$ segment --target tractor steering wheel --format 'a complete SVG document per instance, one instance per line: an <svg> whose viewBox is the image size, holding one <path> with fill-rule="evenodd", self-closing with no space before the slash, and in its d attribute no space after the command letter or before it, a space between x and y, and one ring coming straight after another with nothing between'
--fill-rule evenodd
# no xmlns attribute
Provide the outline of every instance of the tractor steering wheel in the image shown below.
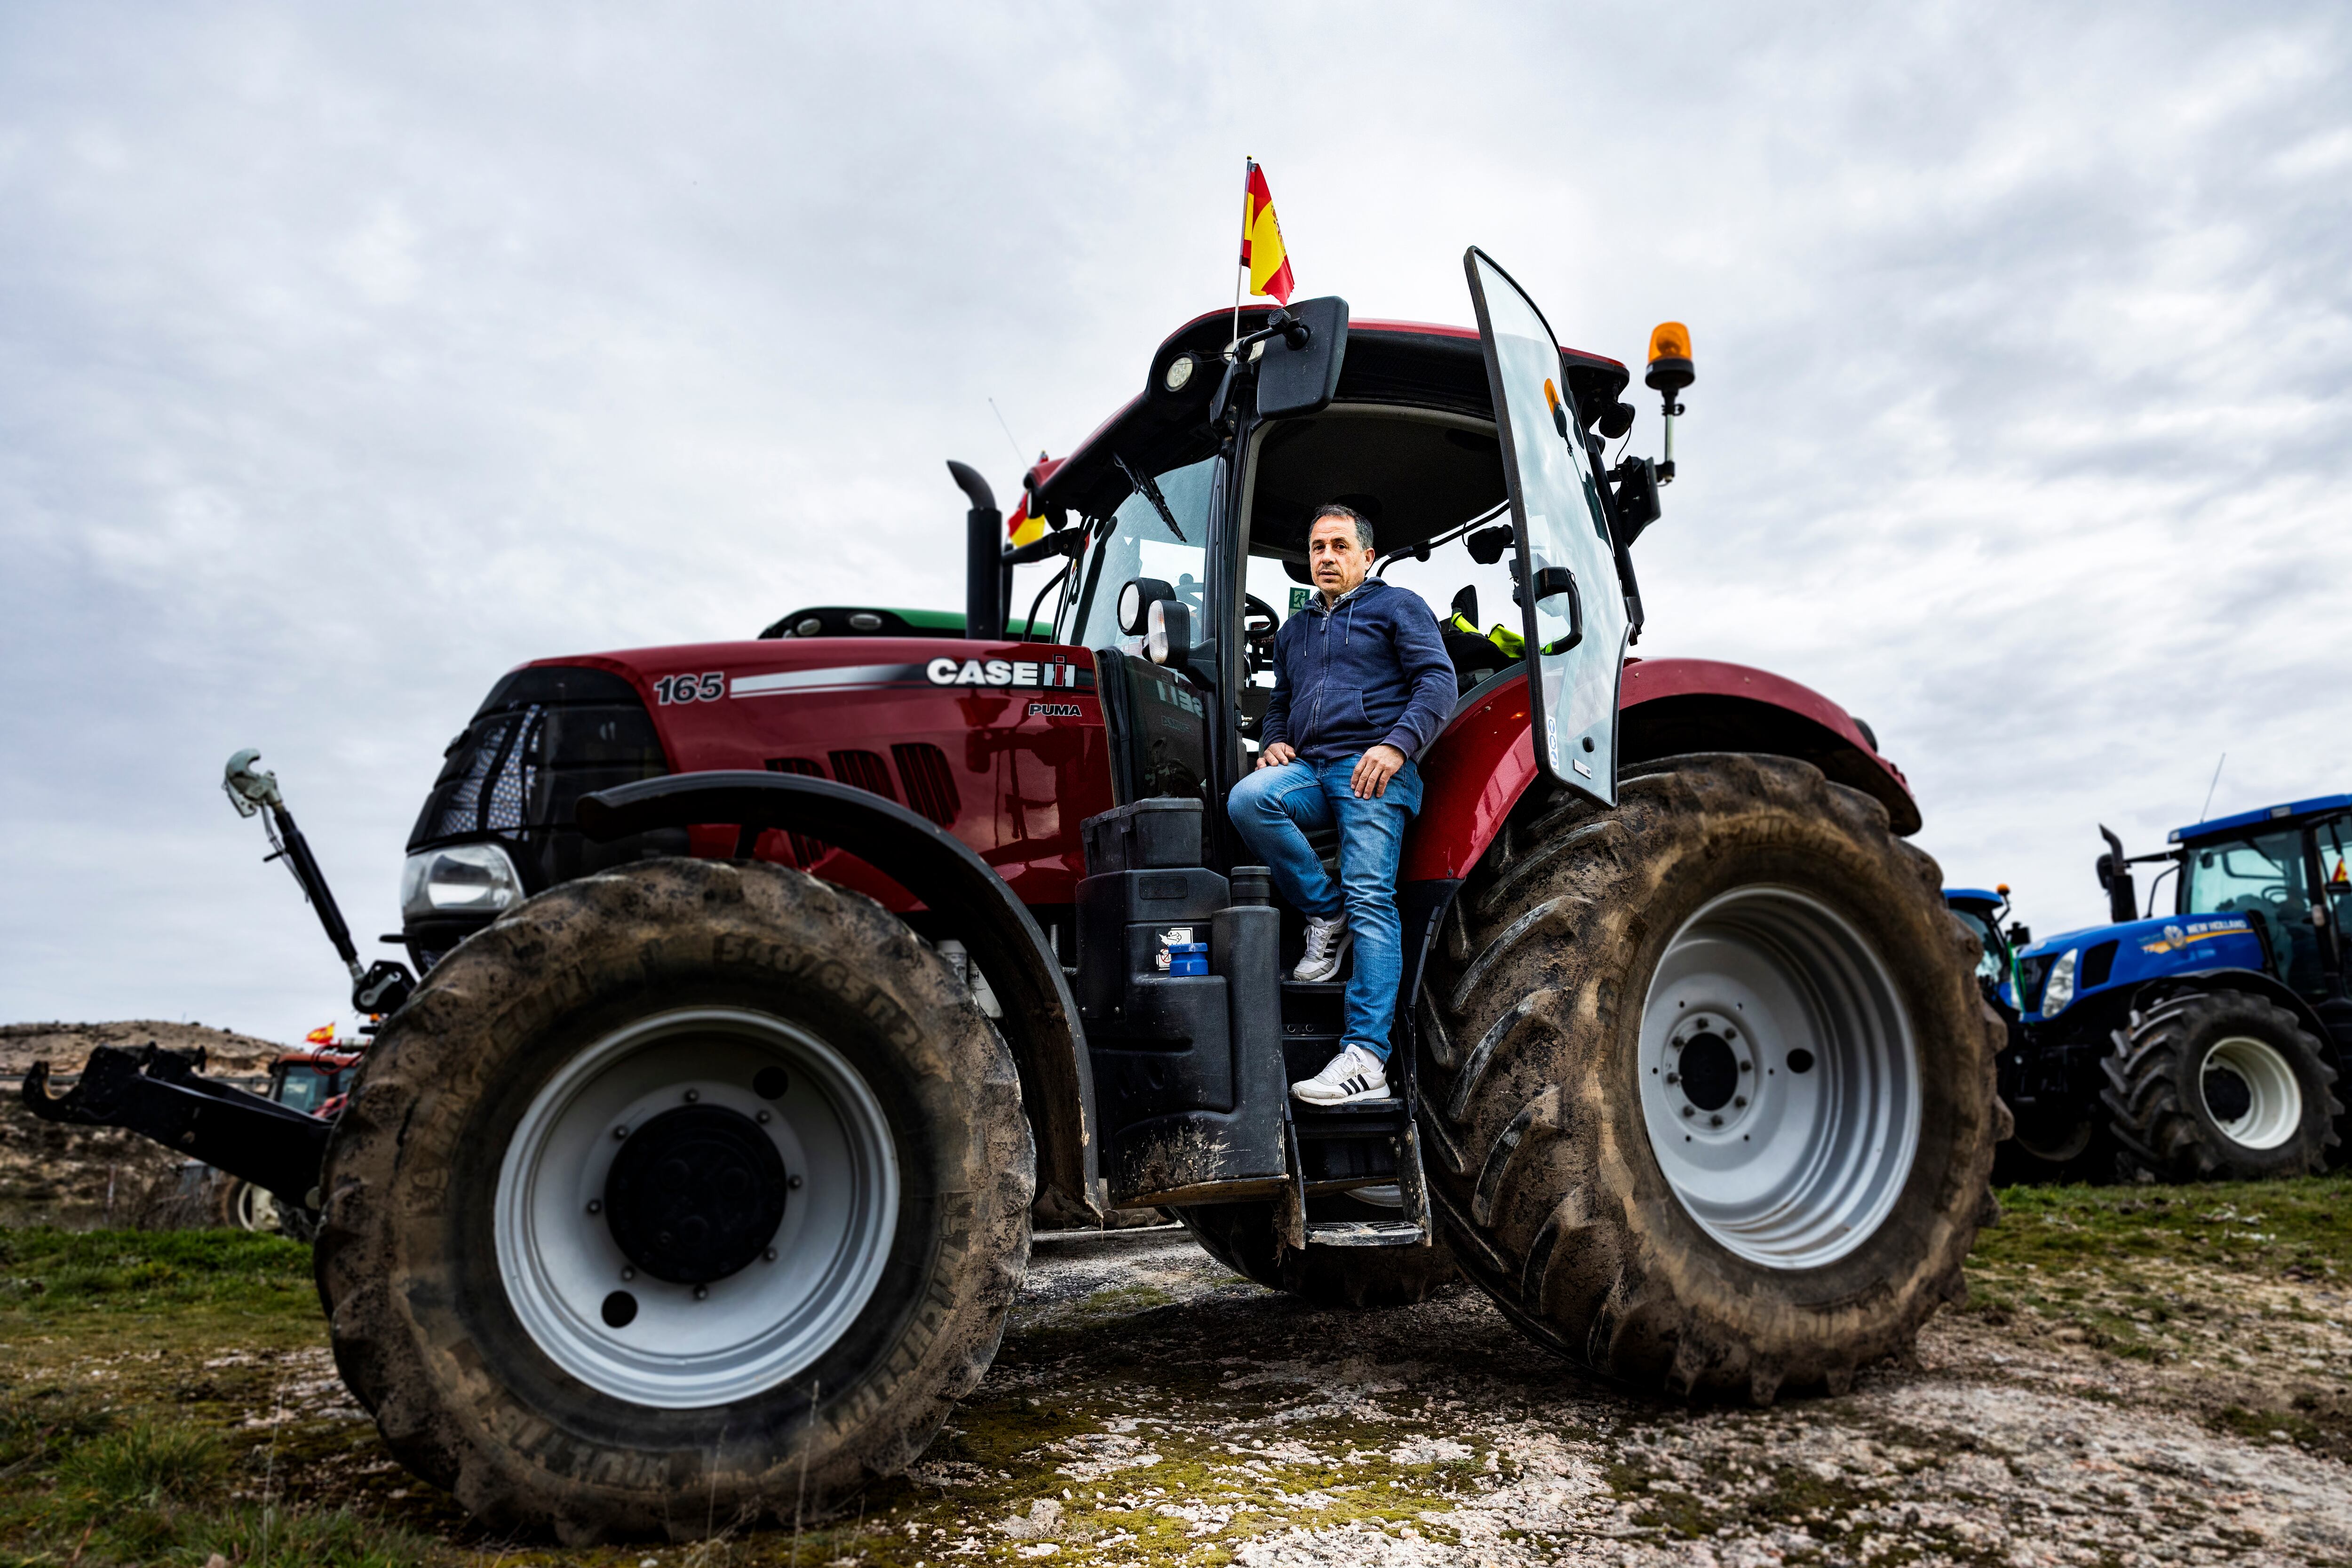
<svg viewBox="0 0 2352 1568"><path fill-rule="evenodd" d="M1245 594L1243 629L1248 673L1256 673L1271 668L1273 645L1280 620L1270 605L1255 595Z"/></svg>

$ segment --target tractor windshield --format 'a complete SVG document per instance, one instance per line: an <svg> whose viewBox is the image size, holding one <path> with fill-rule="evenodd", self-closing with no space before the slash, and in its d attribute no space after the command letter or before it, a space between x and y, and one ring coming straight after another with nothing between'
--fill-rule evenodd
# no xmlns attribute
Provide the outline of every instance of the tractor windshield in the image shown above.
<svg viewBox="0 0 2352 1568"><path fill-rule="evenodd" d="M1118 590L1132 578L1148 577L1168 582L1192 608L1196 627L1207 625L1202 603L1205 553L1218 463L1213 458L1153 476L1148 487L1139 483L1109 519L1090 521L1087 551L1079 563L1082 584L1057 618L1056 641L1094 649L1133 643L1116 624Z"/></svg>
<svg viewBox="0 0 2352 1568"><path fill-rule="evenodd" d="M2304 833L2296 828L2232 840L2219 840L2192 847L2188 855L2181 914L2231 913L2243 915L2262 929L2267 944L2282 969L2281 978L2299 992L2317 996L2326 993L2317 930L2311 924L2312 892L2307 880Z"/></svg>
<svg viewBox="0 0 2352 1568"><path fill-rule="evenodd" d="M1977 909L1953 904L1952 910L1978 939L1982 949L1975 969L1979 979L1997 984L2008 978L2005 943L1990 920Z"/></svg>

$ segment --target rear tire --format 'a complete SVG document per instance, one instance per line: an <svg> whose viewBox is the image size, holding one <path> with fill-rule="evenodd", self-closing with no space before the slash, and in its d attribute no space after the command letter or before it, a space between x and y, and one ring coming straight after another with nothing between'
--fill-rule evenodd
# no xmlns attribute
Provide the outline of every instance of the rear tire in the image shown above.
<svg viewBox="0 0 2352 1568"><path fill-rule="evenodd" d="M327 1156L319 1273L339 1366L396 1456L494 1528L547 1531L572 1543L618 1536L687 1539L763 1519L823 1513L872 1478L902 1470L990 1364L1026 1261L1034 1158L1011 1054L943 960L874 901L782 868L672 858L566 883L523 904L445 957L371 1049ZM678 1210L659 1194L732 1192L741 1202ZM732 1238L725 1257L667 1250L711 1235ZM720 1178L672 1179L670 1160L704 1161Z"/></svg>
<svg viewBox="0 0 2352 1568"><path fill-rule="evenodd" d="M1738 1394L1763 1404L1783 1387L1843 1390L1858 1366L1906 1351L1938 1304L1964 1297L1961 1265L1990 1205L1992 1144L2009 1131L1994 1091L1995 1053L2005 1036L1972 978L1979 943L1944 906L1935 863L1892 834L1883 805L1792 759L1738 754L1668 758L1624 778L1614 812L1561 795L1523 806L1449 910L1422 999L1423 1116L1432 1185L1458 1265L1533 1337L1606 1377L1679 1394Z"/></svg>
<svg viewBox="0 0 2352 1568"><path fill-rule="evenodd" d="M2128 1031L2118 1031L2118 1050L2103 1063L2109 1082L2101 1098L2115 1124L2119 1173L2129 1178L2144 1172L2158 1181L2255 1180L2318 1173L2326 1169L2342 1108L2332 1091L2337 1076L2317 1042L2287 1009L2258 995L2237 992L2179 993L2137 1013Z"/></svg>
<svg viewBox="0 0 2352 1568"><path fill-rule="evenodd" d="M1171 1211L1210 1255L1235 1273L1269 1289L1287 1292L1320 1309L1369 1309L1410 1305L1424 1300L1460 1278L1442 1240L1431 1246L1366 1248L1311 1247L1303 1251L1281 1247L1276 1235L1276 1205L1265 1202L1183 1206ZM1339 1194L1309 1198L1308 1221L1395 1220L1400 1210Z"/></svg>

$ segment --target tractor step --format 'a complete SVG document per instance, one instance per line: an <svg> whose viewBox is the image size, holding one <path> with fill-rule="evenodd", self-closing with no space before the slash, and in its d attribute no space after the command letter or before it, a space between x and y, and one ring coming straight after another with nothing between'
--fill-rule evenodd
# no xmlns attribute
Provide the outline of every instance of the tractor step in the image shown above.
<svg viewBox="0 0 2352 1568"><path fill-rule="evenodd" d="M1409 1221L1375 1220L1310 1223L1306 1226L1306 1240L1308 1247L1379 1247L1424 1245L1429 1237L1422 1226Z"/></svg>

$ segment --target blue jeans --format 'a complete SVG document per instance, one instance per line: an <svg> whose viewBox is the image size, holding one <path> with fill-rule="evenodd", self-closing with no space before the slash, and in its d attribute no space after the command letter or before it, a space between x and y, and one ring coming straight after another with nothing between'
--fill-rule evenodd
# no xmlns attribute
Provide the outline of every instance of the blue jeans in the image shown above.
<svg viewBox="0 0 2352 1568"><path fill-rule="evenodd" d="M1308 915L1327 919L1346 912L1353 942L1354 967L1344 994L1343 1044L1358 1045L1386 1061L1396 996L1402 973L1402 924L1394 896L1406 824L1422 801L1422 780L1409 760L1377 799L1359 799L1349 784L1359 758L1315 763L1303 761L1255 770L1234 787L1228 798L1229 816L1244 841L1270 869L1276 887L1288 902ZM1339 881L1336 888L1305 837L1306 830L1328 828L1336 824L1340 837Z"/></svg>

